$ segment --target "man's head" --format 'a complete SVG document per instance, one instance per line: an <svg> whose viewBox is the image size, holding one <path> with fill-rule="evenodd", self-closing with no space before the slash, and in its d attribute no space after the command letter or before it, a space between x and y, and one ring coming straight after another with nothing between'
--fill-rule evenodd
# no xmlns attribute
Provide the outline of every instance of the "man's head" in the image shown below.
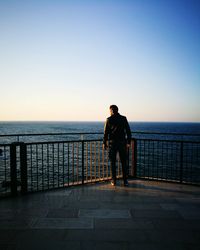
<svg viewBox="0 0 200 250"><path fill-rule="evenodd" d="M110 108L110 114L113 115L118 113L118 107L115 105L111 105Z"/></svg>

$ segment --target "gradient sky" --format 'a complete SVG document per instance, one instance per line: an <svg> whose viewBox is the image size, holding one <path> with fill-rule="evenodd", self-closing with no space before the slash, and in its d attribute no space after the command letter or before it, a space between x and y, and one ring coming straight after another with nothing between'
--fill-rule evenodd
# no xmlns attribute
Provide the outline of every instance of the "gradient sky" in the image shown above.
<svg viewBox="0 0 200 250"><path fill-rule="evenodd" d="M0 121L17 120L55 120L78 121L104 121L109 114L108 109L110 104L118 104L120 113L126 115L129 121L177 121L200 122L200 0L194 0L109 0L68 0L0 0Z"/></svg>

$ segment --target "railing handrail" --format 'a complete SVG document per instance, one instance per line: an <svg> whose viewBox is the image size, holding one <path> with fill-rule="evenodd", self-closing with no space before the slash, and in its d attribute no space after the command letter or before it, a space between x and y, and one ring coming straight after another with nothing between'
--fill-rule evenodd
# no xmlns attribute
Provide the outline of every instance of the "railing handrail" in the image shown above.
<svg viewBox="0 0 200 250"><path fill-rule="evenodd" d="M67 132L63 133L64 132L60 133L31 133L9 134L0 134L0 137L10 137L27 136L43 136L66 135L98 135L103 135L103 132ZM131 131L132 134L141 134L158 135L166 135L183 136L200 136L200 133L185 133L167 132L150 132L152 131L147 132L143 131Z"/></svg>

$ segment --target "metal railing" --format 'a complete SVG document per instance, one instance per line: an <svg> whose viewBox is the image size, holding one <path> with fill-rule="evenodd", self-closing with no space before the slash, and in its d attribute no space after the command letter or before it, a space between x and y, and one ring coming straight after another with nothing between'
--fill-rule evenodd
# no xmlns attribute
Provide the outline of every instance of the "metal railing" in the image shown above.
<svg viewBox="0 0 200 250"><path fill-rule="evenodd" d="M94 182L109 180L111 177L111 169L108 157L108 151L102 149L102 140L97 140L54 141L50 142L33 142L29 143L19 142L8 144L0 144L0 196L10 195L17 195L18 192L25 193L46 190ZM127 159L129 169L128 173L130 177L142 178L152 180L159 180L200 185L200 142L150 139L132 139ZM117 158L117 174L118 178L122 177L121 164L118 156Z"/></svg>
<svg viewBox="0 0 200 250"><path fill-rule="evenodd" d="M137 140L137 153L136 176L140 178L150 179L155 180L160 180L192 184L200 185L200 142L180 141L153 140L145 139Z"/></svg>

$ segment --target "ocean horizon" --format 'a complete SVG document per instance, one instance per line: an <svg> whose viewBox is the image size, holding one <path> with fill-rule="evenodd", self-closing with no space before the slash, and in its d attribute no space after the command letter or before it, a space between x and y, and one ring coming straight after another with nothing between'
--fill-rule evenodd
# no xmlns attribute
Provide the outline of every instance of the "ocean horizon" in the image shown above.
<svg viewBox="0 0 200 250"><path fill-rule="evenodd" d="M95 132L100 133L98 132L103 132L105 121L0 121L0 134L2 135L6 134L33 133L50 133L83 132L90 132L94 133ZM154 122L150 121L146 122L134 121L129 121L130 127L132 132L147 132L170 133L187 133L196 134L200 133L200 123L196 122Z"/></svg>

